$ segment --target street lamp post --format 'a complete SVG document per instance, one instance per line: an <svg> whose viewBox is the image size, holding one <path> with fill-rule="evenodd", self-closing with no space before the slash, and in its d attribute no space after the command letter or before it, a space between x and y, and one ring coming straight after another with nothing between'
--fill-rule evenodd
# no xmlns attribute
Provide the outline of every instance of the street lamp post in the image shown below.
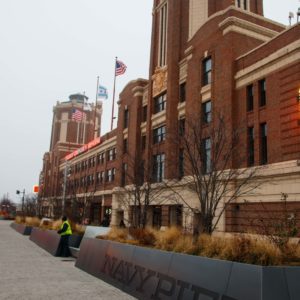
<svg viewBox="0 0 300 300"><path fill-rule="evenodd" d="M70 164L67 160L64 171L63 190L63 194L62 205L62 215L65 215L65 205L66 191L67 179L70 175Z"/></svg>
<svg viewBox="0 0 300 300"><path fill-rule="evenodd" d="M22 194L20 193L24 194L22 196L22 215L24 219L24 207L25 193L25 187L22 192L19 190L16 191L16 194Z"/></svg>

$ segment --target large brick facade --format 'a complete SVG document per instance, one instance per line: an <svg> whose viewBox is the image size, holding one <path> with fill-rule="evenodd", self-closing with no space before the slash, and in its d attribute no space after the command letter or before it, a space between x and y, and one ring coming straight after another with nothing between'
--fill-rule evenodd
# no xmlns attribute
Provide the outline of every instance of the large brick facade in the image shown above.
<svg viewBox="0 0 300 300"><path fill-rule="evenodd" d="M143 173L143 179L156 181L162 178L153 178L153 160L158 159L163 160L162 174L154 174L168 180L181 177L179 157L181 147L178 143L178 128L184 120L188 121L203 115L204 103L210 102L212 121L206 125L208 129L214 125L214 120L220 112L224 116L227 130L231 132L238 128L241 133L238 154L230 162L229 168L265 165L258 179L264 181L256 195L246 198L253 203L262 201L271 207L280 200L281 192L290 193L288 201L300 202L300 105L297 99L300 92L300 23L289 28L263 17L263 0L240 1L228 0L193 0L187 1L167 0L154 0L149 80L139 79L129 82L120 95L117 129L101 137L101 144L65 163L63 154L57 158L56 172L47 172L48 168L53 168L53 159L49 153L45 154L43 175L49 182L40 196L51 206L50 197L62 200L62 186L67 185L65 199L72 207L72 198L87 200L89 208L87 216L92 222L99 223L109 216L112 225L117 225L123 217L128 225L132 213L131 209L123 205L121 199L125 197L122 187L131 184L136 167L142 165L149 173ZM148 224L155 226L167 226L180 224L187 227L194 222L192 217L184 203L173 203L171 198L154 201L149 208ZM239 230L239 217L232 223L225 219L225 213L218 228L220 231L229 230ZM182 191L186 201L195 208L199 207L197 200L189 191ZM66 165L72 169L71 175L66 179L63 175ZM253 134L251 157L249 159L249 132ZM116 157L109 159L110 151L116 151ZM235 199L241 208L245 199ZM230 219L232 214L228 212L226 217ZM102 163L102 152L105 158ZM208 71L204 72L207 64Z"/></svg>

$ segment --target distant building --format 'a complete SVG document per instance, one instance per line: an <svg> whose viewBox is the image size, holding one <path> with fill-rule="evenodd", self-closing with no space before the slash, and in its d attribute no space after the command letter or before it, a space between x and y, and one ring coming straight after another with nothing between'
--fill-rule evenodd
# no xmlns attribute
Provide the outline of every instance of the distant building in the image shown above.
<svg viewBox="0 0 300 300"><path fill-rule="evenodd" d="M94 103L88 103L88 97L81 94L74 94L69 96L69 100L64 102L57 102L53 109L53 114L51 136L50 147L49 152L44 153L43 164L43 169L39 177L40 187L39 195L44 199L52 199L58 197L60 188L59 183L59 166L63 158L68 154L76 149L98 137L99 137L100 133L102 110L102 102L97 102L96 108ZM52 214L53 212L47 211L48 208L43 207L47 214Z"/></svg>
<svg viewBox="0 0 300 300"><path fill-rule="evenodd" d="M153 21L149 80L139 79L129 82L120 95L117 129L101 137L100 144L66 161L63 157L76 148L76 122L72 123L66 109L64 117L54 118L50 153L45 153L43 174L46 185L42 197L45 201L45 214L53 214L53 206L61 208L63 197L69 210L85 211L85 215L94 223L101 223L104 218L110 218L112 225L118 225L123 218L128 226L132 219L134 204L124 205L124 186L132 184L130 178L138 165L145 165L152 170L151 179L154 183L169 179L176 179L191 175L184 172L186 162L183 158L181 147L174 137L174 132L179 136L186 123L197 115L207 133L206 139L209 143L209 129L213 127L217 112L222 112L227 130L241 128L239 152L245 158L238 162L238 155L230 161L228 167L233 168L238 165L247 168L265 165L258 179L264 182L255 196L235 200L222 215L218 231L236 231L251 230L251 209L260 210L260 202L272 209L278 209L281 193L288 193L289 210L300 209L300 24L288 27L263 17L263 0L234 1L230 0L201 0L179 1L154 0ZM184 202L176 202L169 196L150 203L147 224L159 227L174 225L186 226L193 223L195 218ZM199 204L192 193L183 190L183 195L190 206L200 210ZM67 132L60 125L66 119L75 131ZM82 144L92 140L80 134ZM212 154L212 147L205 148L208 159ZM68 178L63 175L67 167L71 171ZM141 178L142 182L147 178L145 173ZM65 198L62 192L65 185ZM266 217L265 212L259 211ZM229 146L232 139L228 139Z"/></svg>

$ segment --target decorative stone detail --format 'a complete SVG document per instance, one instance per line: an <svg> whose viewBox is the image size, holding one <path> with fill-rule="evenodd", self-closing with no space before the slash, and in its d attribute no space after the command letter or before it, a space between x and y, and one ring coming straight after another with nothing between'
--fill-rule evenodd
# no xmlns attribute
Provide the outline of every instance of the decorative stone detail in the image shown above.
<svg viewBox="0 0 300 300"><path fill-rule="evenodd" d="M167 68L163 67L165 68L157 68L155 71L154 75L152 76L153 84L153 96L156 96L163 92L163 91L167 89Z"/></svg>

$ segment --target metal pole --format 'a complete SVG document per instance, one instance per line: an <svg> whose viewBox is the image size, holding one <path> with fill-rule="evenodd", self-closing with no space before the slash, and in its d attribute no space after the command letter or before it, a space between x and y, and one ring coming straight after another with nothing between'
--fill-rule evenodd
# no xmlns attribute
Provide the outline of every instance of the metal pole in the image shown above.
<svg viewBox="0 0 300 300"><path fill-rule="evenodd" d="M115 93L116 77L116 70L117 56L115 59L115 63L114 78L113 96L112 103L112 110L111 125L111 131L113 128L114 112L114 107L115 97Z"/></svg>
<svg viewBox="0 0 300 300"><path fill-rule="evenodd" d="M99 86L99 76L97 76L97 80L96 95L95 101L94 114L93 122L94 122L93 134L92 139L94 139L95 138L95 134L97 130L96 127L96 121L97 105L98 96ZM100 136L101 125L100 123L99 135ZM97 138L97 133L96 136Z"/></svg>
<svg viewBox="0 0 300 300"><path fill-rule="evenodd" d="M23 189L22 195L23 193L22 200L22 211L23 219L25 215L23 214L25 213L24 208L24 202L25 198L24 200L25 196L25 189Z"/></svg>
<svg viewBox="0 0 300 300"><path fill-rule="evenodd" d="M65 166L64 173L63 189L63 193L62 206L62 215L66 214L65 213L65 203L66 189L67 175L69 167L69 162L67 161Z"/></svg>

